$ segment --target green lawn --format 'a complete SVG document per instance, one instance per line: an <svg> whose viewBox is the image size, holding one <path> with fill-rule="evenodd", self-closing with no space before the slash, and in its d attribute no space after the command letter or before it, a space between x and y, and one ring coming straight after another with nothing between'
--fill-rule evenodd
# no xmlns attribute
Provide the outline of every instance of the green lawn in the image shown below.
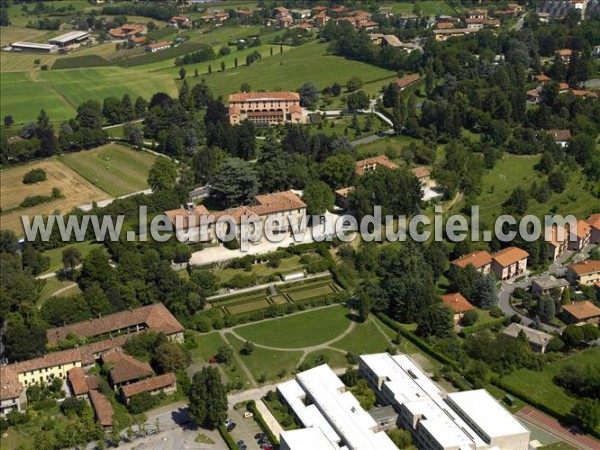
<svg viewBox="0 0 600 450"><path fill-rule="evenodd" d="M196 334L195 338L198 345L196 348L191 350L191 354L193 361L192 365L193 371L200 370L200 367L207 364L213 356L215 356L219 347L228 345L217 331L205 334ZM226 377L225 381L233 382L238 381L242 381L244 385L249 386L249 382L244 372L235 358L228 364L217 364L219 368Z"/></svg>
<svg viewBox="0 0 600 450"><path fill-rule="evenodd" d="M566 358L546 366L543 371L539 372L524 369L520 369L503 378L503 382L514 389L524 393L540 403L549 405L564 414L568 414L578 399L565 391L565 390L553 383L553 378L564 366L572 364L581 365L585 365L597 361L600 356L600 348L595 347L578 353L571 357ZM596 428L600 432L600 426Z"/></svg>
<svg viewBox="0 0 600 450"><path fill-rule="evenodd" d="M346 317L348 310L340 306L336 305L331 307L324 308L277 319L249 325L236 327L235 332L245 339L261 344L284 348L301 348L320 344L333 339L347 329L351 321Z"/></svg>
<svg viewBox="0 0 600 450"><path fill-rule="evenodd" d="M245 342L239 339L231 333L227 333L226 337L229 342L235 351L239 354L241 359L250 371L255 379L258 380L263 376L268 380L274 380L280 375L289 375L296 369L300 361L302 355L302 351L277 351L260 348L255 346L251 355L241 355L239 352Z"/></svg>
<svg viewBox="0 0 600 450"><path fill-rule="evenodd" d="M391 159L395 162L401 162L399 158L402 150L411 143L421 143L421 140L405 136L394 136L392 137L388 137L366 144L361 145L357 147L357 152L360 157L368 157L383 154L391 155Z"/></svg>
<svg viewBox="0 0 600 450"><path fill-rule="evenodd" d="M308 353L303 361L314 361L315 358L320 355L325 357L329 366L333 368L345 367L349 365L345 357L345 353L331 349L321 349Z"/></svg>
<svg viewBox="0 0 600 450"><path fill-rule="evenodd" d="M0 106L3 115L12 115L16 123L34 122L38 115L41 109L45 109L52 121L60 121L69 119L75 115L75 108L49 85L43 81L32 81L28 72L11 72L9 73L2 73L0 80L0 85L2 93L0 97Z"/></svg>
<svg viewBox="0 0 600 450"><path fill-rule="evenodd" d="M53 296L63 297L66 296L71 296L82 293L78 286L74 282L69 280L61 281L54 277L50 278L46 279L46 283L40 294L40 302L42 302ZM56 292L69 286L74 286L57 295Z"/></svg>
<svg viewBox="0 0 600 450"><path fill-rule="evenodd" d="M226 268L215 272L216 277L217 276L220 283L224 283L229 281L236 275L244 275L246 276L252 274L262 277L271 275L275 273L285 273L303 268L299 261L300 260L300 256L295 255L288 258L282 259L280 265L276 268L269 267L267 263L252 265L252 269L249 273L242 269L238 269Z"/></svg>
<svg viewBox="0 0 600 450"><path fill-rule="evenodd" d="M147 178L149 170L157 157L147 152L138 151L116 144L109 144L96 149L62 155L59 160L81 175L87 180L102 190L115 197L142 190L148 189Z"/></svg>
<svg viewBox="0 0 600 450"><path fill-rule="evenodd" d="M353 352L359 354L383 352L389 345L384 335L379 331L374 323L370 321L366 321L363 323L358 323L355 327L353 331L342 339L332 344L333 347L338 348L347 352Z"/></svg>
<svg viewBox="0 0 600 450"><path fill-rule="evenodd" d="M418 3L420 11L424 15L452 15L456 12L449 6L447 2L431 0L427 1L419 1ZM391 6L394 13L397 14L414 14L414 2L398 2L390 3L386 2L384 6Z"/></svg>
<svg viewBox="0 0 600 450"><path fill-rule="evenodd" d="M45 251L42 255L50 257L50 264L49 269L44 273L55 272L58 270L63 268L62 257L63 250L66 248L73 247L78 249L81 253L82 259L86 257L90 252L92 250L96 248L104 248L100 244L89 241L84 241L70 244L66 247L62 247Z"/></svg>

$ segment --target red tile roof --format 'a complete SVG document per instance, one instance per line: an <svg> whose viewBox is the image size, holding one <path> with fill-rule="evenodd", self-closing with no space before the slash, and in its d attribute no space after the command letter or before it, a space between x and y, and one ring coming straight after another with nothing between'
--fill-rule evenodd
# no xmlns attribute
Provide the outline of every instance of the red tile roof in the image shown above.
<svg viewBox="0 0 600 450"><path fill-rule="evenodd" d="M581 239L585 239L590 234L591 230L591 225L586 221L582 220L578 220L577 223L577 227L575 231L576 236Z"/></svg>
<svg viewBox="0 0 600 450"><path fill-rule="evenodd" d="M297 92L285 91L281 92L251 92L237 93L229 95L229 103L236 102L256 101L267 100L274 100L278 101L282 100L293 101L300 101L300 96Z"/></svg>
<svg viewBox="0 0 600 450"><path fill-rule="evenodd" d="M420 75L418 74L412 74L407 76L397 79L395 83L401 88L402 88L406 87L420 79Z"/></svg>
<svg viewBox="0 0 600 450"><path fill-rule="evenodd" d="M377 166L382 166L391 169L397 169L398 167L395 163L391 162L387 156L383 155L379 155L377 156L358 161L355 164L355 173L360 176L364 174L367 170L376 170Z"/></svg>
<svg viewBox="0 0 600 450"><path fill-rule="evenodd" d="M527 252L517 247L512 246L501 250L492 255L492 259L503 267L506 267L516 263L522 259L526 259L529 255Z"/></svg>
<svg viewBox="0 0 600 450"><path fill-rule="evenodd" d="M22 393L24 388L21 384L18 379L18 374L8 366L0 366L0 400L8 400L13 399L19 397Z"/></svg>
<svg viewBox="0 0 600 450"><path fill-rule="evenodd" d="M75 368L71 369L67 372L67 378L71 386L72 392L76 396L88 393L89 389L87 381L85 375L84 371L80 366Z"/></svg>
<svg viewBox="0 0 600 450"><path fill-rule="evenodd" d="M446 294L441 297L443 303L448 306L453 310L455 314L464 312L470 310L474 309L474 307L462 294L458 293L452 293L450 294Z"/></svg>
<svg viewBox="0 0 600 450"><path fill-rule="evenodd" d="M600 308L599 308L591 302L587 300L583 301L577 302L567 305L563 305L563 309L569 314L578 320L584 320L594 318L600 316Z"/></svg>
<svg viewBox="0 0 600 450"><path fill-rule="evenodd" d="M114 411L112 406L109 400L102 394L97 391L93 390L89 392L90 400L93 408L97 419L100 424L105 427L112 426L113 424L113 417Z"/></svg>
<svg viewBox="0 0 600 450"><path fill-rule="evenodd" d="M555 51L555 54L559 56L571 56L572 54L572 50L570 49L561 49Z"/></svg>
<svg viewBox="0 0 600 450"><path fill-rule="evenodd" d="M556 141L565 141L571 138L571 135L570 130L566 129L561 130L557 129L552 129L547 131L547 133L551 135L555 140Z"/></svg>
<svg viewBox="0 0 600 450"><path fill-rule="evenodd" d="M476 269L478 269L490 264L491 264L492 260L490 254L486 251L476 251L474 252L452 261L452 264L465 269L468 265L472 265Z"/></svg>
<svg viewBox="0 0 600 450"><path fill-rule="evenodd" d="M110 377L114 385L115 384L120 384L125 382L138 380L155 374L149 364L138 360L131 356L126 354L121 351L116 350L102 355L102 359L103 365L110 367Z"/></svg>
<svg viewBox="0 0 600 450"><path fill-rule="evenodd" d="M588 259L584 261L571 264L569 268L578 275L584 275L593 273L600 272L600 261Z"/></svg>
<svg viewBox="0 0 600 450"><path fill-rule="evenodd" d="M546 82L551 80L552 79L544 74L538 74L537 76L536 74L534 78L539 82Z"/></svg>
<svg viewBox="0 0 600 450"><path fill-rule="evenodd" d="M163 304L159 303L138 308L128 311L123 311L96 319L91 319L87 321L47 330L47 337L48 341L51 345L55 345L64 340L71 334L81 337L91 337L110 333L114 332L138 325L144 326L156 332L162 332L168 335L183 332L184 328Z"/></svg>
<svg viewBox="0 0 600 450"><path fill-rule="evenodd" d="M126 385L121 388L124 397L129 398L134 395L147 392L152 392L161 389L167 388L176 384L176 377L174 373L165 374L150 378Z"/></svg>
<svg viewBox="0 0 600 450"><path fill-rule="evenodd" d="M348 197L349 194L355 189L354 186L349 186L351 187L347 187L336 190L335 193L336 194L344 198Z"/></svg>
<svg viewBox="0 0 600 450"><path fill-rule="evenodd" d="M260 215L264 215L278 212L305 208L306 204L294 193L291 191L284 191L270 194L258 195L255 198L259 205L251 206L253 211Z"/></svg>
<svg viewBox="0 0 600 450"><path fill-rule="evenodd" d="M439 29L447 29L454 28L455 24L451 22L438 22L435 26Z"/></svg>
<svg viewBox="0 0 600 450"><path fill-rule="evenodd" d="M423 178L429 177L430 176L430 172L427 168L423 166L412 168L411 171L418 179Z"/></svg>
<svg viewBox="0 0 600 450"><path fill-rule="evenodd" d="M157 49L169 46L172 44L168 41L159 41L157 42L156 42L146 45L146 48L151 49Z"/></svg>
<svg viewBox="0 0 600 450"><path fill-rule="evenodd" d="M587 221L593 228L600 229L600 213L594 213L596 214L592 214L587 220Z"/></svg>

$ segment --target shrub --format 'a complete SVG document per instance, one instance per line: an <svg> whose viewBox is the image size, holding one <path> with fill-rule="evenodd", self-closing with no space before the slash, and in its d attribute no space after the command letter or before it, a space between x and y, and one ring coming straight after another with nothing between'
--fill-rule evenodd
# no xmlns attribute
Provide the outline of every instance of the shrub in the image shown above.
<svg viewBox="0 0 600 450"><path fill-rule="evenodd" d="M461 320L461 325L466 326L470 326L476 323L479 317L478 311L474 310L470 310L465 312Z"/></svg>
<svg viewBox="0 0 600 450"><path fill-rule="evenodd" d="M161 399L159 395L152 395L149 393L141 393L131 397L127 406L127 409L133 414L139 414L149 410L155 407L159 404Z"/></svg>
<svg viewBox="0 0 600 450"><path fill-rule="evenodd" d="M44 169L39 168L37 169L33 169L26 173L23 178L23 183L26 184L31 184L39 182L44 181L48 178Z"/></svg>

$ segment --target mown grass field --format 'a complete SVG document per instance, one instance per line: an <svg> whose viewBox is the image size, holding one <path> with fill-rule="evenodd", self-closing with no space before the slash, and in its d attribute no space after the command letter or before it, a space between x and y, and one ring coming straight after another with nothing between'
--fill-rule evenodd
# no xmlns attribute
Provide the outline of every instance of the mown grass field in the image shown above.
<svg viewBox="0 0 600 450"><path fill-rule="evenodd" d="M571 395L562 388L553 383L553 377L560 372L562 368L568 365L573 365L584 366L597 361L600 357L600 348L591 348L591 349L579 352L573 356L564 359L548 365L540 372L524 369L520 369L503 378L503 382L514 389L527 395L539 402L550 406L564 414L569 414L570 410L577 403L577 398ZM595 429L600 431L600 425Z"/></svg>
<svg viewBox="0 0 600 450"><path fill-rule="evenodd" d="M2 95L0 97L0 106L3 115L12 115L16 123L34 122L42 109L46 110L52 121L63 121L75 116L75 109L72 104L63 97L49 85L42 81L34 81L27 72L13 72L9 73L2 73L0 79Z"/></svg>
<svg viewBox="0 0 600 450"><path fill-rule="evenodd" d="M56 278L57 277L54 277L46 279L46 283L42 290L40 294L40 303L54 296L60 297L71 296L82 293L81 291L76 283L69 280L61 281Z"/></svg>
<svg viewBox="0 0 600 450"><path fill-rule="evenodd" d="M14 230L19 236L23 235L21 216L47 215L57 210L64 214L68 212L73 208L85 203L106 199L110 197L107 193L93 185L78 173L56 160L47 160L3 170L0 175L1 186L0 205L4 211L0 216L0 228ZM60 188L63 198L28 208L22 209L17 206L28 196L39 195L50 195L53 188ZM46 171L47 180L39 183L26 185L22 183L23 177L29 170L40 168Z"/></svg>
<svg viewBox="0 0 600 450"><path fill-rule="evenodd" d="M386 338L372 321L364 321L366 322L356 324L355 328L347 335L340 340L332 344L332 347L338 348L347 352L351 351L359 354L383 352L388 346L388 342Z"/></svg>
<svg viewBox="0 0 600 450"><path fill-rule="evenodd" d="M69 244L68 246L48 250L43 253L45 257L46 256L50 257L50 265L48 269L45 273L51 273L63 268L62 258L62 254L65 249L70 248L75 248L81 252L82 258L85 258L93 249L100 248L104 250L106 249L99 244L94 242L86 241Z"/></svg>
<svg viewBox="0 0 600 450"><path fill-rule="evenodd" d="M136 151L118 144L109 144L92 150L63 155L58 159L67 166L74 170L95 186L114 197L116 197L148 188L147 179L148 173L157 156L146 152Z"/></svg>
<svg viewBox="0 0 600 450"><path fill-rule="evenodd" d="M236 327L236 333L245 339L259 344L275 346L282 348L301 348L320 344L334 338L343 332L350 324L347 316L348 310L340 306L333 306L260 323Z"/></svg>

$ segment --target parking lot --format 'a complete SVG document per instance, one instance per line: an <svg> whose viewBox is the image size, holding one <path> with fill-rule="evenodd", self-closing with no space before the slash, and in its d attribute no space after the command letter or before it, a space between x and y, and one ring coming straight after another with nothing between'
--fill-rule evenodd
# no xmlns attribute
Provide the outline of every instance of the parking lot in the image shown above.
<svg viewBox="0 0 600 450"><path fill-rule="evenodd" d="M228 412L228 417L236 423L236 428L230 433L236 443L240 440L243 440L246 445L248 450L261 450L254 437L257 433L261 433L262 431L257 422L252 418L244 418L243 414L246 410L237 411L231 408Z"/></svg>

